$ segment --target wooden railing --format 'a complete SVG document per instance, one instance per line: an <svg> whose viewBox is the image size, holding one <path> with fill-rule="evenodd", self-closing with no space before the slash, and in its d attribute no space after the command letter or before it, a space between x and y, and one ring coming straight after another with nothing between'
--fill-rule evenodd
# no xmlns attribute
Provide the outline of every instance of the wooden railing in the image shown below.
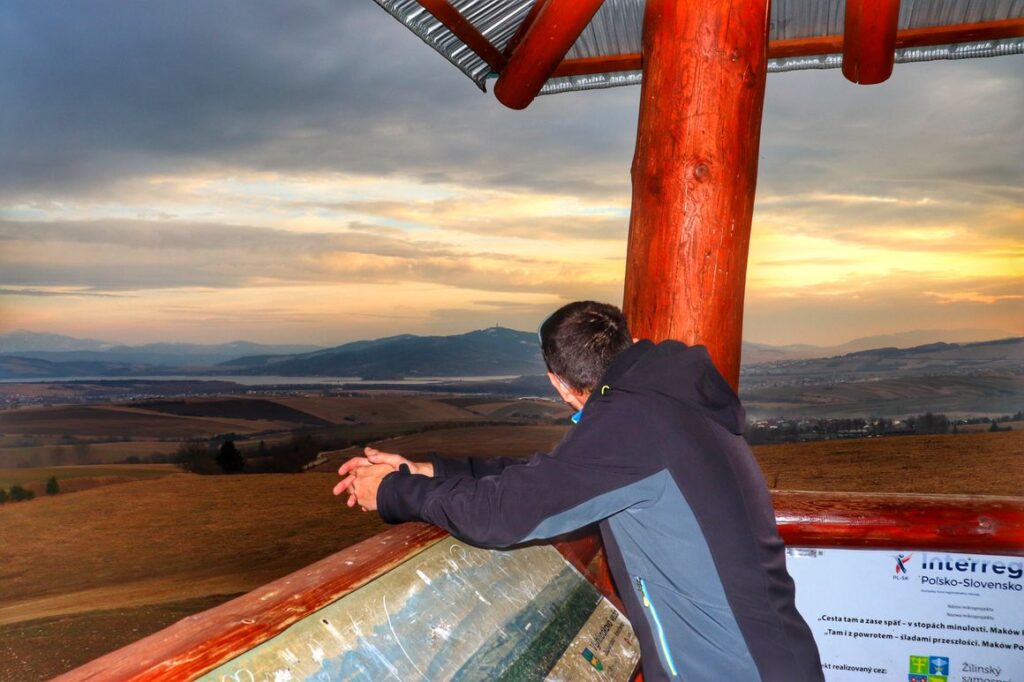
<svg viewBox="0 0 1024 682"><path fill-rule="evenodd" d="M444 532L426 524L410 523L393 528L216 608L190 616L167 628L56 678L65 681L104 680L185 680L195 678L280 633L294 623L374 579L445 536ZM970 553L1024 555L1024 497L946 496L779 491L774 493L777 523L787 545L806 547L859 547L939 550ZM565 557L617 603L597 536L591 533L554 544Z"/></svg>

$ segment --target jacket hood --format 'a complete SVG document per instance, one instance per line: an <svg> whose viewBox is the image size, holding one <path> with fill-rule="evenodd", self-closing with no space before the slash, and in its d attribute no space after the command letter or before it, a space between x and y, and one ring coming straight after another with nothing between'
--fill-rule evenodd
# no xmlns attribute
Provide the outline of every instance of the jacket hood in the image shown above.
<svg viewBox="0 0 1024 682"><path fill-rule="evenodd" d="M600 386L607 385L614 390L641 393L655 393L666 396L702 413L734 434L742 435L745 425L745 412L735 392L712 363L706 347L700 345L690 346L677 341L668 340L655 344L647 339L634 344L618 356L611 364L594 395L600 394Z"/></svg>

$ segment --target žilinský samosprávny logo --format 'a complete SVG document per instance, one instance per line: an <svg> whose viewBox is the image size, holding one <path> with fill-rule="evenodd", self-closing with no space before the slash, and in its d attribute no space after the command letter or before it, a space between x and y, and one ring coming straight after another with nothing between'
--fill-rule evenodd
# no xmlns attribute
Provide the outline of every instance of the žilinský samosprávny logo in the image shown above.
<svg viewBox="0 0 1024 682"><path fill-rule="evenodd" d="M909 667L908 682L947 682L949 671L949 657L931 656L920 656L910 655L909 660Z"/></svg>

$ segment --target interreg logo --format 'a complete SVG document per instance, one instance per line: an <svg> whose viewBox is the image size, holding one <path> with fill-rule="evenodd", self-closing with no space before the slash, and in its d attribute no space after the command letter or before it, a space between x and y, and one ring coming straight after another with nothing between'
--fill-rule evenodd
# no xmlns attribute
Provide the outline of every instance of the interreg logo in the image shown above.
<svg viewBox="0 0 1024 682"><path fill-rule="evenodd" d="M947 682L949 671L949 657L931 656L917 656L911 655L909 659L909 667L908 682Z"/></svg>
<svg viewBox="0 0 1024 682"><path fill-rule="evenodd" d="M907 566L913 554L897 554L894 558L896 559L894 580L907 580L908 568Z"/></svg>
<svg viewBox="0 0 1024 682"><path fill-rule="evenodd" d="M1008 557L985 556L981 557L960 554L952 555L938 555L922 553L919 559L917 574L922 585L1023 592L1024 564L1019 560L1012 560Z"/></svg>

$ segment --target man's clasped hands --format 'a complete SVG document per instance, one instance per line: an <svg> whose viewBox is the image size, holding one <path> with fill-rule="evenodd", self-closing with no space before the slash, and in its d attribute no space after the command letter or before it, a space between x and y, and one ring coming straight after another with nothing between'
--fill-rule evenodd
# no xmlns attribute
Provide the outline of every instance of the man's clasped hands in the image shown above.
<svg viewBox="0 0 1024 682"><path fill-rule="evenodd" d="M410 473L433 477L433 464L426 462L413 462L398 454L382 452L372 447L365 447L363 457L354 457L345 462L337 472L343 478L334 488L333 493L337 496L349 491L347 506L352 507L358 504L365 511L373 511L377 509L377 492L384 477L397 470L404 464L409 467Z"/></svg>

